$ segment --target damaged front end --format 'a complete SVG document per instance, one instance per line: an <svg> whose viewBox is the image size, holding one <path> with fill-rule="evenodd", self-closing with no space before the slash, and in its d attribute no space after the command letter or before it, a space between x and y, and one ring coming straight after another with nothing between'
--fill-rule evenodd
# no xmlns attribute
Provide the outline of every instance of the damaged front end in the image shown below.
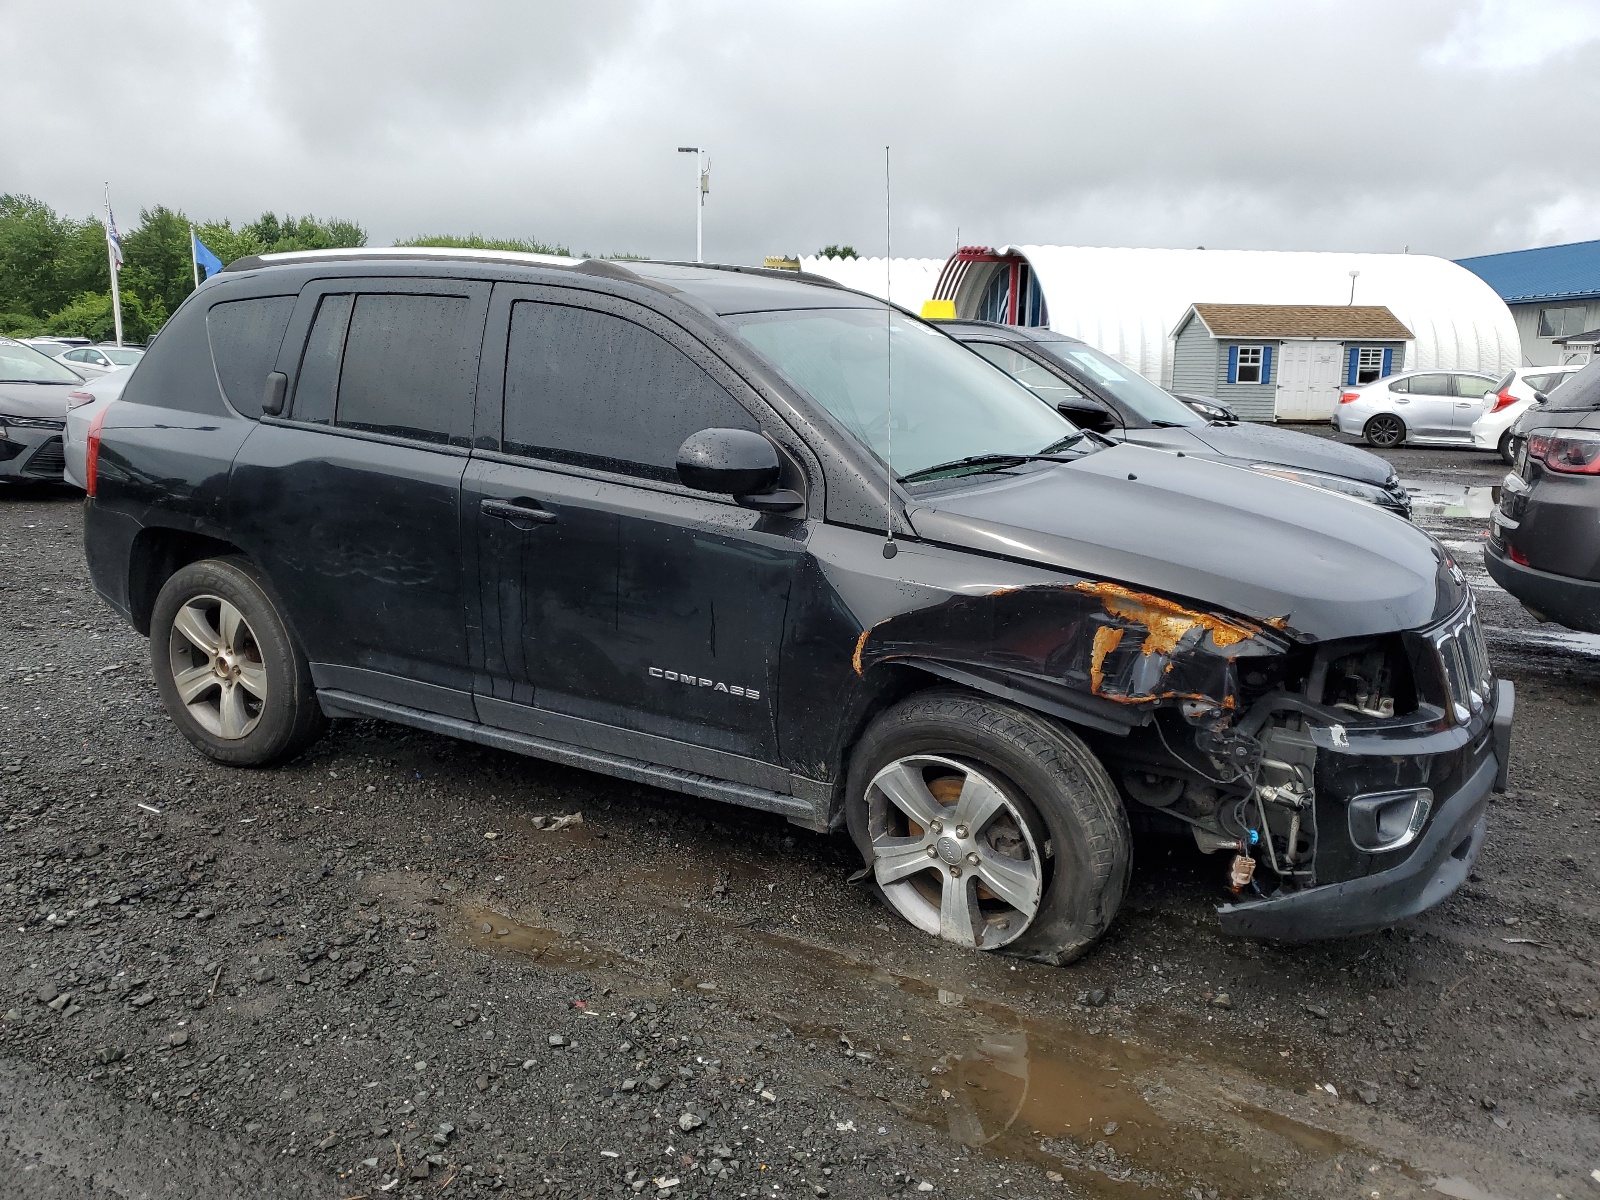
<svg viewBox="0 0 1600 1200"><path fill-rule="evenodd" d="M1463 882L1481 844L1488 793L1504 787L1512 704L1510 685L1494 681L1470 593L1447 618L1423 630L1317 642L1296 635L1284 619L1253 620L1190 606L1114 583L1083 581L953 597L932 607L898 615L860 634L852 663L857 674L885 661L899 661L1061 716L1089 730L1093 746L1124 792L1131 817L1145 826L1185 827L1203 852L1221 855L1223 883L1235 899L1217 910L1229 932L1294 940L1353 934L1389 924L1435 904Z"/></svg>

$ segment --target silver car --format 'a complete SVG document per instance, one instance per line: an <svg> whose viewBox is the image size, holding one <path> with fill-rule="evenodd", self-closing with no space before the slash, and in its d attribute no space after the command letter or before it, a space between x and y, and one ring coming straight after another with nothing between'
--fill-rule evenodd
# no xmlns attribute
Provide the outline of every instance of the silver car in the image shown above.
<svg viewBox="0 0 1600 1200"><path fill-rule="evenodd" d="M1384 449L1401 444L1472 446L1472 425L1494 401L1498 378L1471 372L1415 371L1384 377L1363 385L1345 386L1330 422L1342 433L1361 437L1369 444Z"/></svg>
<svg viewBox="0 0 1600 1200"><path fill-rule="evenodd" d="M88 432L96 416L120 396L135 366L121 367L84 384L68 395L68 410L63 438L65 482L86 490L86 465Z"/></svg>
<svg viewBox="0 0 1600 1200"><path fill-rule="evenodd" d="M72 348L58 355L58 359L80 374L92 379L124 367L135 365L144 354L143 348L96 345Z"/></svg>
<svg viewBox="0 0 1600 1200"><path fill-rule="evenodd" d="M62 434L71 392L84 387L84 378L57 360L13 339L0 337L0 484L61 480L63 463Z"/></svg>

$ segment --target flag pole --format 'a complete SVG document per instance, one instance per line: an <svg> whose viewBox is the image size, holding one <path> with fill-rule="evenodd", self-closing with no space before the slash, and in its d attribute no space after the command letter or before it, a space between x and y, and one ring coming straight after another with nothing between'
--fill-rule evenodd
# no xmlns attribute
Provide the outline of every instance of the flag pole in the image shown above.
<svg viewBox="0 0 1600 1200"><path fill-rule="evenodd" d="M106 181L106 205L108 221L107 232L107 248L110 267L111 293L116 343L119 348L123 345L123 325L120 304L118 269L118 254L115 242L115 228L109 200L109 182Z"/></svg>
<svg viewBox="0 0 1600 1200"><path fill-rule="evenodd" d="M189 228L190 237L191 259L194 283L195 288L198 288L200 281L197 256L195 231L191 222Z"/></svg>

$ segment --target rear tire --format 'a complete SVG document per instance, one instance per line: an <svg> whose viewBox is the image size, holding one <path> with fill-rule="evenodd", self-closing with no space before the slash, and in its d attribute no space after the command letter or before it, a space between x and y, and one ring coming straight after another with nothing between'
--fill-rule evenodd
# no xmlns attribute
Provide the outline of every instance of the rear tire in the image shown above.
<svg viewBox="0 0 1600 1200"><path fill-rule="evenodd" d="M1110 777L1085 744L1066 727L1030 711L964 692L941 689L914 695L875 719L852 755L847 784L846 818L850 834L870 869L872 886L889 907L926 932L965 946L1014 953L1058 966L1073 961L1105 933L1123 900L1131 869L1131 843L1125 810Z"/></svg>
<svg viewBox="0 0 1600 1200"><path fill-rule="evenodd" d="M152 614L150 638L153 673L165 707L183 736L211 759L232 766L265 766L295 757L323 733L328 723L318 704L308 663L264 587L255 577L246 559L229 557L203 560L183 567L167 580L157 597Z"/></svg>
<svg viewBox="0 0 1600 1200"><path fill-rule="evenodd" d="M1391 448L1404 442L1407 435L1406 425L1399 416L1388 413L1380 413L1369 419L1363 429L1363 437L1369 444L1379 448Z"/></svg>
<svg viewBox="0 0 1600 1200"><path fill-rule="evenodd" d="M1497 448L1497 452L1505 464L1510 466L1515 464L1515 456L1510 428L1501 435Z"/></svg>

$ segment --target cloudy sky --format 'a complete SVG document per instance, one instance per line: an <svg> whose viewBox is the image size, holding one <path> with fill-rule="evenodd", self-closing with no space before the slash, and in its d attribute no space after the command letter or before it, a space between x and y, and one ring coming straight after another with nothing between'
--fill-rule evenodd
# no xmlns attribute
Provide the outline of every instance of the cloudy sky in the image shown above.
<svg viewBox="0 0 1600 1200"><path fill-rule="evenodd" d="M692 256L694 166L675 147L699 143L712 152L712 189L706 210L706 257L745 262L837 241L883 252L883 146L893 146L894 252L943 257L956 242L1068 244L1386 250L1462 255L1600 237L1600 165L1593 114L1600 112L1600 0L1093 0L881 0L585 0L581 3L383 0L141 0L137 3L0 0L0 51L6 100L0 147L0 191L29 193L78 216L97 208L107 178L123 225L143 206L165 203L200 219L249 220L264 209L359 219L377 244L428 232L534 237L586 251Z"/></svg>

